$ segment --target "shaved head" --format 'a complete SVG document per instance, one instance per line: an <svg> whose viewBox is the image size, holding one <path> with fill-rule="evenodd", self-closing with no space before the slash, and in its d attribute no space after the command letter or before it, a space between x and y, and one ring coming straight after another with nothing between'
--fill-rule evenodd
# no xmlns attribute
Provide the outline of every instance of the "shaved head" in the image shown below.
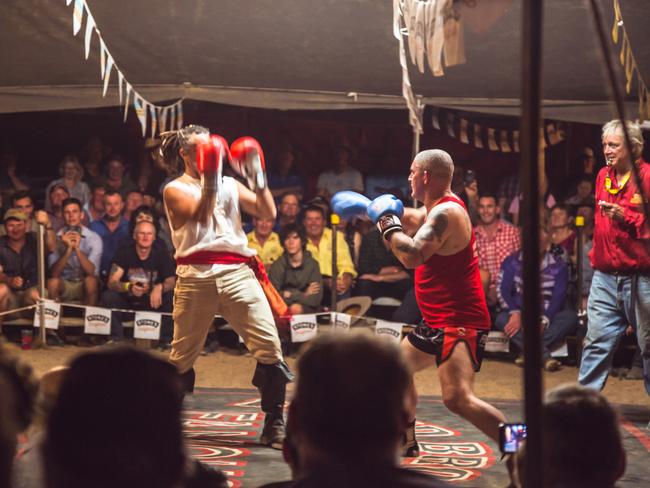
<svg viewBox="0 0 650 488"><path fill-rule="evenodd" d="M451 156L445 151L438 149L424 150L416 155L413 161L422 171L426 171L439 178L447 179L451 181L454 171L454 165Z"/></svg>

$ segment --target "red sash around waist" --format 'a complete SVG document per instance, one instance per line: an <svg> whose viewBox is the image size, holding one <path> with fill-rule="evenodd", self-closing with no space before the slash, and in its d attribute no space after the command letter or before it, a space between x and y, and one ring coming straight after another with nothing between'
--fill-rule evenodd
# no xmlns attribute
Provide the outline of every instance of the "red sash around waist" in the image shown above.
<svg viewBox="0 0 650 488"><path fill-rule="evenodd" d="M198 251L186 256L176 258L177 265L226 264L248 264L251 260L251 258L235 253L219 251Z"/></svg>

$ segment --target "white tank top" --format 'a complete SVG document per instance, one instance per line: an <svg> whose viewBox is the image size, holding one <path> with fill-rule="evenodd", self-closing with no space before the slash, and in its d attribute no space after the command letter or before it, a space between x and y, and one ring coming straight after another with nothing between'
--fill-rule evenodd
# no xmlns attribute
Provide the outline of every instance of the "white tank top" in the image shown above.
<svg viewBox="0 0 650 488"><path fill-rule="evenodd" d="M167 216L170 224L172 242L176 250L175 257L184 257L199 251L218 251L235 253L249 257L257 254L254 250L248 247L248 242L241 223L238 193L236 182L233 178L224 176L218 191L213 215L205 225L191 219L177 229L173 228L168 212ZM242 265L236 264L208 264L204 265L177 265L177 275L184 277L209 277L227 269L234 269ZM165 186L175 188L186 194L190 198L197 200L201 198L201 187L200 180L184 174L170 182Z"/></svg>

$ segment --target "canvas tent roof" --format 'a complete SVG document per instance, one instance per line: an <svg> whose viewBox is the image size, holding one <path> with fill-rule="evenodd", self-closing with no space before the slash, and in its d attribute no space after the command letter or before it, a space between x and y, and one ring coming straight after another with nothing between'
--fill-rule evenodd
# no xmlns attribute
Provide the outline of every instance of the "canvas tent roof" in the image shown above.
<svg viewBox="0 0 650 488"><path fill-rule="evenodd" d="M236 105L286 109L403 108L397 40L392 36L392 3L388 0L187 0L180 2L173 0L86 0L110 52L129 81L151 102L185 98ZM83 30L74 38L72 34L72 8L63 0L3 0L0 10L0 113L111 106L119 103L114 75L106 97L102 98L97 37L93 39L89 61L84 61ZM415 93L423 95L427 104L501 114L518 115L519 107L522 0L477 0L476 11L461 2L465 24L466 64L447 69L445 77L435 78L428 72L421 76L413 65L410 70ZM587 2L575 0L546 0L544 40L544 115L548 118L599 123L612 115ZM623 16L641 74L650 81L650 51L645 24L650 17L650 2L643 0L623 1ZM609 30L613 17L613 0L601 0ZM628 106L631 114L637 113L636 94L633 90ZM477 9L482 5L490 8L491 15ZM358 92L356 100L348 93Z"/></svg>

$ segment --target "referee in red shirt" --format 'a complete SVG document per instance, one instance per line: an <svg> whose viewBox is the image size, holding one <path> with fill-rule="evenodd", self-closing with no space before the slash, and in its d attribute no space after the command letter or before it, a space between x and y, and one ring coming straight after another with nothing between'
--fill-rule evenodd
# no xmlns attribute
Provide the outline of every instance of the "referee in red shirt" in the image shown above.
<svg viewBox="0 0 650 488"><path fill-rule="evenodd" d="M588 300L588 329L583 350L578 381L583 385L601 390L607 379L616 345L629 323L635 328L643 359L645 388L650 396L650 227L645 219L642 206L650 193L650 165L642 159L643 135L639 125L629 121L625 122L632 146L629 152L626 147L621 121L613 120L604 125L602 131L602 144L607 166L601 169L597 176L595 194L597 205L593 243L590 259L595 270ZM632 164L636 164L644 192L639 192L632 171Z"/></svg>

